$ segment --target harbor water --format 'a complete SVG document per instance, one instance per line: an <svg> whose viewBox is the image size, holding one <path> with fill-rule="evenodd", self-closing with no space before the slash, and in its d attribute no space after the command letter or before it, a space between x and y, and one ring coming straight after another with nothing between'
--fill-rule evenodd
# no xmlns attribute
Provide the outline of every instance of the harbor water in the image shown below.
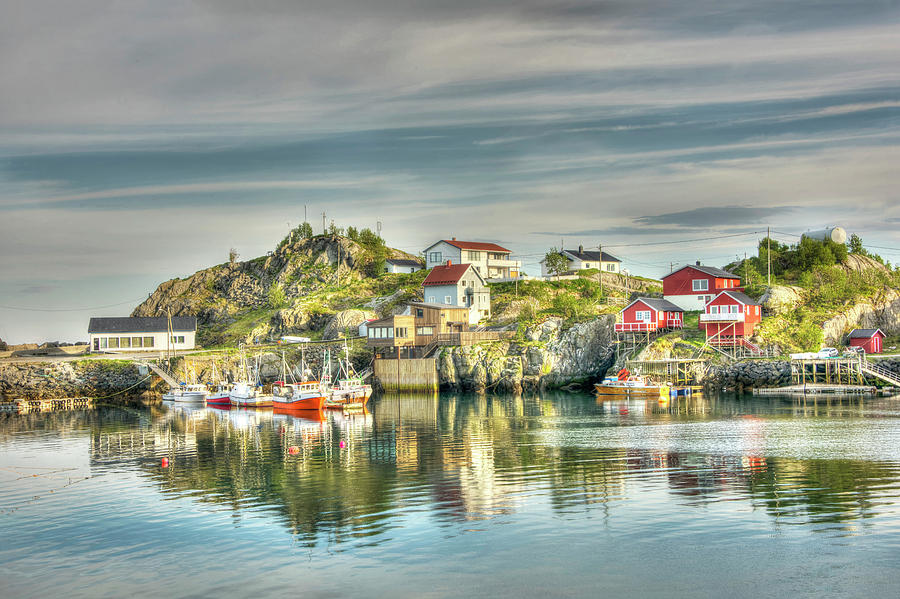
<svg viewBox="0 0 900 599"><path fill-rule="evenodd" d="M374 397L366 414L329 413L321 420L275 414L270 410L223 410L201 406L108 407L0 417L0 595L4 597L234 596L387 597L882 597L900 595L900 398L691 397L669 400L599 400L591 395L546 394L532 397L447 395Z"/></svg>

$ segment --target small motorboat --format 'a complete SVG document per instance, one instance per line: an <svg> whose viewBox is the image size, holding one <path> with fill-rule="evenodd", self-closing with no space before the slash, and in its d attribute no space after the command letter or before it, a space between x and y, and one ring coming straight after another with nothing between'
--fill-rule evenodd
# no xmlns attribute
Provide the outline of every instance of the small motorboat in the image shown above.
<svg viewBox="0 0 900 599"><path fill-rule="evenodd" d="M616 377L607 377L600 383L595 384L595 389L598 395L635 396L659 396L663 391L663 385L651 381L646 377L642 376L632 375L627 369L623 368L618 373Z"/></svg>
<svg viewBox="0 0 900 599"><path fill-rule="evenodd" d="M205 400L207 396L208 390L206 384L188 384L182 383L179 389L170 389L170 391L162 396L162 400L180 402L201 402Z"/></svg>
<svg viewBox="0 0 900 599"><path fill-rule="evenodd" d="M217 380L215 362L213 362L213 368L212 379L215 385L215 390L210 392L207 396L206 399L207 404L217 406L227 406L231 404L230 394L232 390L232 385L222 380Z"/></svg>
<svg viewBox="0 0 900 599"><path fill-rule="evenodd" d="M259 358L257 355L255 366L252 370L248 367L246 357L241 344L241 380L234 383L232 388L229 393L229 397L231 405L247 407L272 407L272 396L262 394L262 386L259 381Z"/></svg>
<svg viewBox="0 0 900 599"><path fill-rule="evenodd" d="M345 342L343 351L344 355L343 359L339 360L339 374L335 385L330 385L330 376L325 373L322 378L327 388L327 398L325 402L325 408L341 408L350 406L363 407L372 395L372 386L364 383L363 379L356 374L350 362L348 348ZM330 352L326 349L323 363L330 363Z"/></svg>
<svg viewBox="0 0 900 599"><path fill-rule="evenodd" d="M293 372L287 368L285 353L282 351L282 379L273 384L273 390L272 403L273 407L288 408L295 410L321 410L326 400L326 394L324 386L318 381L309 380L298 382L294 379ZM305 359L301 359L300 371L304 376L307 371Z"/></svg>

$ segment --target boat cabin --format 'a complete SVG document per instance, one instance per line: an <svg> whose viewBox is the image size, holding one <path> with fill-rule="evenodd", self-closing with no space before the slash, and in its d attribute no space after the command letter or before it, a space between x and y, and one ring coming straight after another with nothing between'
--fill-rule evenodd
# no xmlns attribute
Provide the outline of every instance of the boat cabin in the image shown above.
<svg viewBox="0 0 900 599"><path fill-rule="evenodd" d="M744 292L739 276L721 269L702 265L698 262L694 265L688 265L662 277L664 297L665 299L687 311L704 310L705 306L719 293L724 290L733 290L739 292Z"/></svg>
<svg viewBox="0 0 900 599"><path fill-rule="evenodd" d="M699 319L699 327L706 331L707 339L715 338L719 340L748 337L752 335L756 326L761 320L761 308L759 304L743 293L738 291L722 291L707 304Z"/></svg>
<svg viewBox="0 0 900 599"><path fill-rule="evenodd" d="M649 331L679 329L683 328L683 309L665 299L653 298L638 298L622 310L619 314L618 322L614 325L616 332Z"/></svg>
<svg viewBox="0 0 900 599"><path fill-rule="evenodd" d="M849 336L849 346L861 348L866 354L873 353L881 353L883 345L883 341L886 336L880 329L854 329Z"/></svg>

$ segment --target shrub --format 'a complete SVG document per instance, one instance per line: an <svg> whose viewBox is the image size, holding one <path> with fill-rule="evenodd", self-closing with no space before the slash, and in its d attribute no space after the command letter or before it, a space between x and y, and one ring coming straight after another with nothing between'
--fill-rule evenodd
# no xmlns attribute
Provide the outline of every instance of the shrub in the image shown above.
<svg viewBox="0 0 900 599"><path fill-rule="evenodd" d="M288 306L288 302L284 290L281 284L276 282L270 286L268 294L268 300L269 306L273 309L280 309Z"/></svg>

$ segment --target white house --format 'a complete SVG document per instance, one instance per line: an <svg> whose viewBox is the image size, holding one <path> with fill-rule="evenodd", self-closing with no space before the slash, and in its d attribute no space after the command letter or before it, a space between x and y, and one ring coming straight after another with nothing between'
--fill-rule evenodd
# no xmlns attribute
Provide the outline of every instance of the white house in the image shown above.
<svg viewBox="0 0 900 599"><path fill-rule="evenodd" d="M510 259L511 251L493 243L458 241L455 237L449 240L442 240L435 243L425 249L426 268L432 268L450 261L454 264L472 264L473 267L485 281L511 279L519 278L522 262Z"/></svg>
<svg viewBox="0 0 900 599"><path fill-rule="evenodd" d="M491 314L490 305L490 292L483 278L471 264L454 264L450 261L444 264L435 266L428 275L423 283L424 303L439 304L469 308L469 318L470 324L475 324L484 318L489 318Z"/></svg>
<svg viewBox="0 0 900 599"><path fill-rule="evenodd" d="M176 316L171 318L172 324L172 337L167 341L168 321L167 317L106 317L90 318L88 332L90 338L89 345L91 351L108 352L122 352L145 351L187 350L195 348L197 321L195 316Z"/></svg>
<svg viewBox="0 0 900 599"><path fill-rule="evenodd" d="M566 257L568 265L567 272L591 269L597 269L604 272L619 273L621 261L617 258L607 252L595 251L585 251L583 245L580 245L577 250L571 250L563 249L560 253ZM545 277L552 276L546 265L546 259L540 260L542 276Z"/></svg>
<svg viewBox="0 0 900 599"><path fill-rule="evenodd" d="M408 259L394 259L393 258L385 260L385 273L413 273L424 268L419 261Z"/></svg>

